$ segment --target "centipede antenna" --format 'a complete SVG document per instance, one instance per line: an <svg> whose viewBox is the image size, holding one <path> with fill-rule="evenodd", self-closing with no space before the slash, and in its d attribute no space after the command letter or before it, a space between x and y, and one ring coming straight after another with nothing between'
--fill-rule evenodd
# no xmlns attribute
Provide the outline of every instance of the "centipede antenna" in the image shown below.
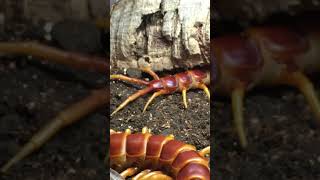
<svg viewBox="0 0 320 180"><path fill-rule="evenodd" d="M1 168L1 172L5 173L10 167L18 162L39 148L61 129L77 121L83 117L96 110L96 108L109 103L108 97L107 97L105 89L100 89L102 90L97 90L93 91L91 95L80 101L72 105L68 108L60 113L45 126L40 130L30 139L28 143L26 143L16 155L12 158Z"/></svg>
<svg viewBox="0 0 320 180"><path fill-rule="evenodd" d="M244 92L245 90L243 86L241 84L232 91L231 100L232 98L232 107L234 119L234 122L237 133L239 137L240 145L244 148L248 147L247 146L247 141L244 128L243 113L243 104Z"/></svg>
<svg viewBox="0 0 320 180"><path fill-rule="evenodd" d="M141 96L142 96L148 93L154 89L151 87L147 87L138 91L134 94L130 96L122 103L118 106L118 108L110 115L112 116L127 105L127 104Z"/></svg>
<svg viewBox="0 0 320 180"><path fill-rule="evenodd" d="M308 102L311 108L311 110L314 114L316 118L315 118L317 125L319 125L320 127L320 105L318 97L316 92L313 86L313 84L303 73L299 72L296 72L292 73L288 73L282 76L283 79L282 82L293 86L298 88L303 94Z"/></svg>
<svg viewBox="0 0 320 180"><path fill-rule="evenodd" d="M183 102L186 109L187 107L187 96L186 91L187 93L187 89L183 89L182 92Z"/></svg>
<svg viewBox="0 0 320 180"><path fill-rule="evenodd" d="M120 175L124 178L132 176L137 173L138 169L137 167L131 167L133 168L129 168L120 173Z"/></svg>
<svg viewBox="0 0 320 180"><path fill-rule="evenodd" d="M122 81L131 83L139 85L149 85L149 83L150 82L139 79L126 76L119 74L112 74L114 75L110 75L110 80L120 80Z"/></svg>
<svg viewBox="0 0 320 180"><path fill-rule="evenodd" d="M161 91L156 92L150 97L145 106L143 110L143 112L145 112L150 103L154 100L153 99L161 95L166 94L166 90L159 90Z"/></svg>
<svg viewBox="0 0 320 180"><path fill-rule="evenodd" d="M207 147L199 151L199 154L203 157L204 157L209 154L210 154L210 146Z"/></svg>

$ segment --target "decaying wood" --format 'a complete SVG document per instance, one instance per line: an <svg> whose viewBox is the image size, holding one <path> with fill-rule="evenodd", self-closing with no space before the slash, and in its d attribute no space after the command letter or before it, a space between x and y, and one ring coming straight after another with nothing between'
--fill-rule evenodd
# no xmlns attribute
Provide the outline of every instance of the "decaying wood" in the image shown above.
<svg viewBox="0 0 320 180"><path fill-rule="evenodd" d="M210 40L210 0L120 0L112 6L111 15L111 28L110 32L111 48L111 59L112 65L121 68L135 68L149 65L155 70L172 69L176 67L191 67L209 62Z"/></svg>

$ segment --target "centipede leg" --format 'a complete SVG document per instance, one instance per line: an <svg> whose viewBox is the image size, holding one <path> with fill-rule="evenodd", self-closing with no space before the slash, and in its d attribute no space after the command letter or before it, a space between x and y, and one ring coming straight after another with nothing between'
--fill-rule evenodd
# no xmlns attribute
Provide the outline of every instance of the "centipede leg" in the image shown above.
<svg viewBox="0 0 320 180"><path fill-rule="evenodd" d="M167 94L167 91L165 90L159 90L161 91L156 92L150 97L145 106L143 110L143 112L145 112L148 106L153 100L155 98L161 95L166 94Z"/></svg>
<svg viewBox="0 0 320 180"><path fill-rule="evenodd" d="M234 119L234 122L237 133L239 137L240 144L244 149L247 145L247 141L246 137L243 122L244 124L243 117L243 102L245 90L245 88L241 85L237 87L232 91L231 99L232 97L232 107Z"/></svg>
<svg viewBox="0 0 320 180"><path fill-rule="evenodd" d="M119 74L113 74L115 75L110 75L110 80L121 80L127 82L134 83L132 84L144 85L148 85L149 83L150 82L139 79L126 76Z"/></svg>
<svg viewBox="0 0 320 180"><path fill-rule="evenodd" d="M149 169L145 169L147 170L142 171L131 179L134 180L138 180L142 178L144 176L151 172L151 170Z"/></svg>
<svg viewBox="0 0 320 180"><path fill-rule="evenodd" d="M183 102L186 109L187 107L187 94L186 96L187 89L186 88L182 90L182 92Z"/></svg>
<svg viewBox="0 0 320 180"><path fill-rule="evenodd" d="M210 99L210 92L207 86L206 85L201 83L201 84L198 85L198 88L202 89L206 94L209 99Z"/></svg>
<svg viewBox="0 0 320 180"><path fill-rule="evenodd" d="M28 143L26 143L16 155L12 158L1 168L1 172L5 172L13 165L17 163L24 158L33 152L38 149L47 141L61 129L77 121L88 114L92 112L102 105L106 105L109 101L107 94L106 89L97 90L93 91L91 95L84 99L72 105L72 106L61 112L53 119L52 119L50 123L45 126L40 130L30 139Z"/></svg>
<svg viewBox="0 0 320 180"><path fill-rule="evenodd" d="M137 173L138 169L139 168L134 167L133 168L129 168L120 173L120 175L124 178L132 176Z"/></svg>
<svg viewBox="0 0 320 180"><path fill-rule="evenodd" d="M144 170L146 171L143 171L133 178L131 179L134 180L171 180L174 179L164 174L160 171L155 171L151 172L148 170Z"/></svg>
<svg viewBox="0 0 320 180"><path fill-rule="evenodd" d="M148 93L154 89L151 87L147 87L144 89L140 90L134 94L130 96L122 103L121 103L111 115L112 116L117 112L126 106L127 104L141 96L142 96Z"/></svg>
<svg viewBox="0 0 320 180"><path fill-rule="evenodd" d="M143 127L142 130L142 134L151 133L151 130L149 128L145 127Z"/></svg>
<svg viewBox="0 0 320 180"><path fill-rule="evenodd" d="M311 108L311 111L315 114L316 120L315 118L317 125L319 125L320 127L320 105L318 97L316 92L313 86L313 84L303 73L299 72L296 72L292 73L287 73L282 75L282 79L281 79L284 84L287 84L293 86L297 88L302 92L309 104Z"/></svg>
<svg viewBox="0 0 320 180"><path fill-rule="evenodd" d="M210 154L210 146L207 147L199 151L199 154L203 157L204 157L209 154Z"/></svg>

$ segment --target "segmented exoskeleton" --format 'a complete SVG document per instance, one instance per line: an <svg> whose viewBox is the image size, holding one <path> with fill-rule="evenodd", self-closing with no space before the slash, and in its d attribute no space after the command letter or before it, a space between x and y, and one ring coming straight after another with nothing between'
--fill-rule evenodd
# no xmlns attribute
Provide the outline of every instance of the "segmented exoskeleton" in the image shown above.
<svg viewBox="0 0 320 180"><path fill-rule="evenodd" d="M281 26L265 27L256 27L250 28L242 34L230 35L213 39L211 46L212 59L211 61L212 67L217 66L211 69L211 74L216 76L213 91L221 94L230 95L232 100L232 107L236 129L239 137L241 146L246 148L247 142L243 125L243 101L245 92L257 86L264 86L287 85L298 88L304 95L315 115L316 122L320 125L320 104L312 83L305 74L320 72L320 29L313 26L305 25L304 26L288 27Z"/></svg>
<svg viewBox="0 0 320 180"><path fill-rule="evenodd" d="M127 130L124 132L115 132L114 130L110 130L110 156L109 154L110 162L110 167L118 171L122 171L121 175L125 178L129 176L135 175L134 179L173 179L170 177L181 180L192 179L197 179L206 180L210 179L210 172L209 163L205 156L210 153L210 147L205 148L200 151L196 151L196 147L174 139L172 135L167 136L157 135L151 135L149 128L143 128L142 133L131 134L131 130ZM137 172L143 170L138 175ZM158 170L156 171L150 171L152 170Z"/></svg>
<svg viewBox="0 0 320 180"><path fill-rule="evenodd" d="M187 90L192 89L198 88L203 89L209 98L210 100L210 93L207 87L210 83L210 75L209 71L191 70L159 78L158 75L149 68L146 67L141 69L141 70L150 74L155 80L149 81L145 81L140 79L129 77L122 75L118 74L114 75L111 75L110 79L115 80L121 80L129 82L140 85L144 85L148 87L141 90L130 96L121 104L118 107L111 115L113 115L124 107L130 102L150 92L155 91L146 104L143 111L145 111L154 98L161 95L174 93L174 92L178 91L182 92L183 99L184 105L187 109L187 101L186 94Z"/></svg>

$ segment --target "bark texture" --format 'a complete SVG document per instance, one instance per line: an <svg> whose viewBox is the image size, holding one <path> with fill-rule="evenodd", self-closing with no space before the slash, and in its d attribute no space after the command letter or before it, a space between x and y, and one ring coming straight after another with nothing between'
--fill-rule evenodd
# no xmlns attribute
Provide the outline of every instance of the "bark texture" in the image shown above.
<svg viewBox="0 0 320 180"><path fill-rule="evenodd" d="M153 69L158 71L167 69L168 70L178 67L191 67L205 63L209 63L210 39L210 0L121 0L112 5L111 16L111 28L110 33L111 39L111 59L112 65L121 68L134 68L146 66L151 66Z"/></svg>

